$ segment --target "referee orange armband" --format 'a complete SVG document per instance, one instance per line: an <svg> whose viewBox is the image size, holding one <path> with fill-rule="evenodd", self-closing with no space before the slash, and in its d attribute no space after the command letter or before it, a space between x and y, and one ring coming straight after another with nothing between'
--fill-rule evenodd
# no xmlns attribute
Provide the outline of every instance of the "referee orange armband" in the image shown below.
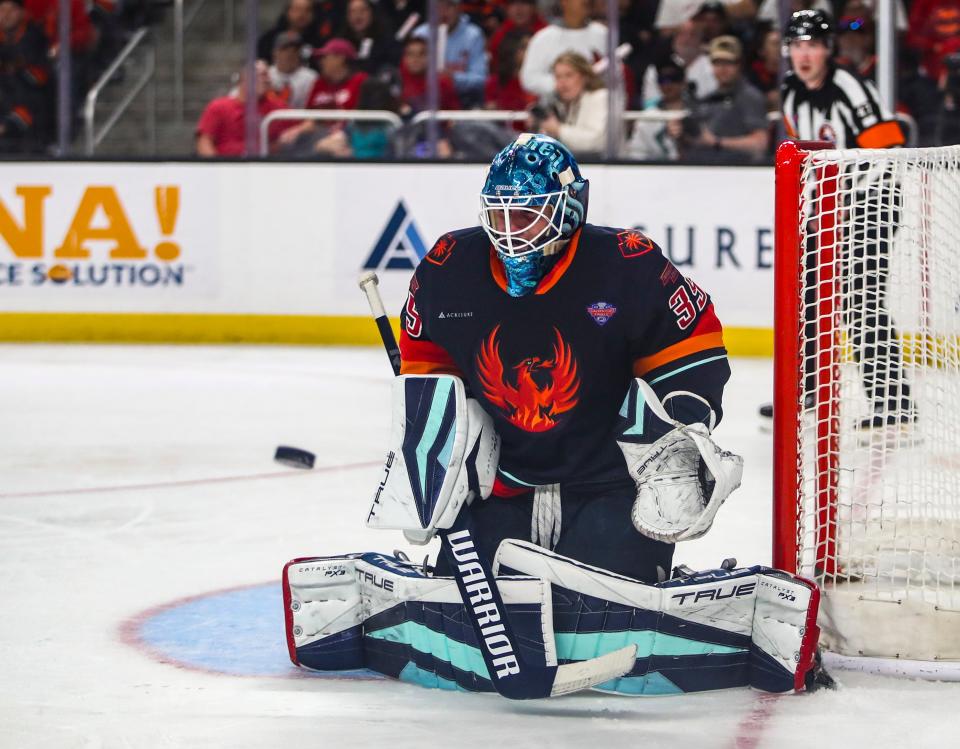
<svg viewBox="0 0 960 749"><path fill-rule="evenodd" d="M904 145L905 141L902 129L897 121L885 121L877 124L861 132L857 138L857 145L864 148L887 148Z"/></svg>

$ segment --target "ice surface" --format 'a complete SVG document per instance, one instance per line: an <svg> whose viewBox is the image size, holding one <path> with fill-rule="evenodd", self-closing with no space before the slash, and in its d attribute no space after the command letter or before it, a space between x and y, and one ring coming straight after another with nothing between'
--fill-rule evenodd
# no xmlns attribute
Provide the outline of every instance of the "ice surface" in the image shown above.
<svg viewBox="0 0 960 749"><path fill-rule="evenodd" d="M286 661L277 578L284 562L296 556L404 547L399 533L368 531L361 525L387 443L390 369L380 350L259 347L0 346L0 602L0 747L352 747L384 745L391 747L658 747L691 748L948 747L960 745L954 712L960 705L960 687L843 673L839 692L773 698L747 690L682 697L635 699L586 694L535 703L512 704L495 696L442 693L386 680L321 678L298 672ZM715 565L730 555L747 564L770 562L771 438L757 429L756 407L770 392L772 373L768 360L736 360L717 441L746 457L744 485L725 505L708 537L682 545L675 558L695 568ZM309 472L285 468L270 460L280 442L315 451L319 469Z"/></svg>

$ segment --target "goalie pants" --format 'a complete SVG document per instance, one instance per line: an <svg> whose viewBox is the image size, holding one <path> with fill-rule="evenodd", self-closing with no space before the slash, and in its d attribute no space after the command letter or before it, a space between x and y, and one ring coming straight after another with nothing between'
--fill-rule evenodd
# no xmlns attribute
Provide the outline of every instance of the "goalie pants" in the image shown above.
<svg viewBox="0 0 960 749"><path fill-rule="evenodd" d="M566 557L651 584L668 579L671 570L674 545L661 542L643 536L634 527L631 520L631 511L637 490L631 480L589 489L560 487L561 522L559 538L553 550ZM532 491L512 498L491 497L483 501L475 501L471 506L475 533L474 539L480 552L490 564L501 541L508 538L530 541L534 496ZM437 575L452 574L442 553L437 564Z"/></svg>

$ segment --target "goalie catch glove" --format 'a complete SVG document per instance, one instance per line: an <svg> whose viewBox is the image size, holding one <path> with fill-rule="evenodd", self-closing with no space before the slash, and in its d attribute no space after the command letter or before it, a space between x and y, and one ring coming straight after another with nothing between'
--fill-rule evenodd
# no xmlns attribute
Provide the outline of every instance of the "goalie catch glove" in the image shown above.
<svg viewBox="0 0 960 749"><path fill-rule="evenodd" d="M662 403L651 387L643 379L634 379L620 412L622 429L617 440L637 489L632 515L633 525L645 536L668 543L698 538L708 531L721 504L740 485L743 463L741 457L720 448L709 438L716 416L705 399L690 392L678 391L667 394Z"/></svg>

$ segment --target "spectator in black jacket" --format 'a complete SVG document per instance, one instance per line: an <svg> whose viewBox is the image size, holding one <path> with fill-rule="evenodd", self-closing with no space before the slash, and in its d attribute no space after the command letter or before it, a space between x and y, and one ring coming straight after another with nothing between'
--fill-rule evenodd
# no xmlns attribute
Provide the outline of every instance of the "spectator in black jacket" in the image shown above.
<svg viewBox="0 0 960 749"><path fill-rule="evenodd" d="M308 60L314 48L320 48L333 34L342 21L342 15L337 4L330 0L315 4L310 0L289 0L286 10L273 27L263 34L258 41L257 53L259 58L270 64L276 38L283 31L293 31L300 35L304 48L304 56Z"/></svg>
<svg viewBox="0 0 960 749"><path fill-rule="evenodd" d="M357 50L357 56L354 65L356 69L373 75L386 67L396 67L399 62L400 51L379 8L369 0L349 0L346 4L346 15L344 24L338 36L351 42Z"/></svg>
<svg viewBox="0 0 960 749"><path fill-rule="evenodd" d="M379 0L378 5L388 25L394 32L394 39L399 45L403 45L413 29L426 18L426 5L425 0Z"/></svg>
<svg viewBox="0 0 960 749"><path fill-rule="evenodd" d="M0 152L41 152L50 137L52 103L46 38L37 26L27 21L21 0L0 0Z"/></svg>

